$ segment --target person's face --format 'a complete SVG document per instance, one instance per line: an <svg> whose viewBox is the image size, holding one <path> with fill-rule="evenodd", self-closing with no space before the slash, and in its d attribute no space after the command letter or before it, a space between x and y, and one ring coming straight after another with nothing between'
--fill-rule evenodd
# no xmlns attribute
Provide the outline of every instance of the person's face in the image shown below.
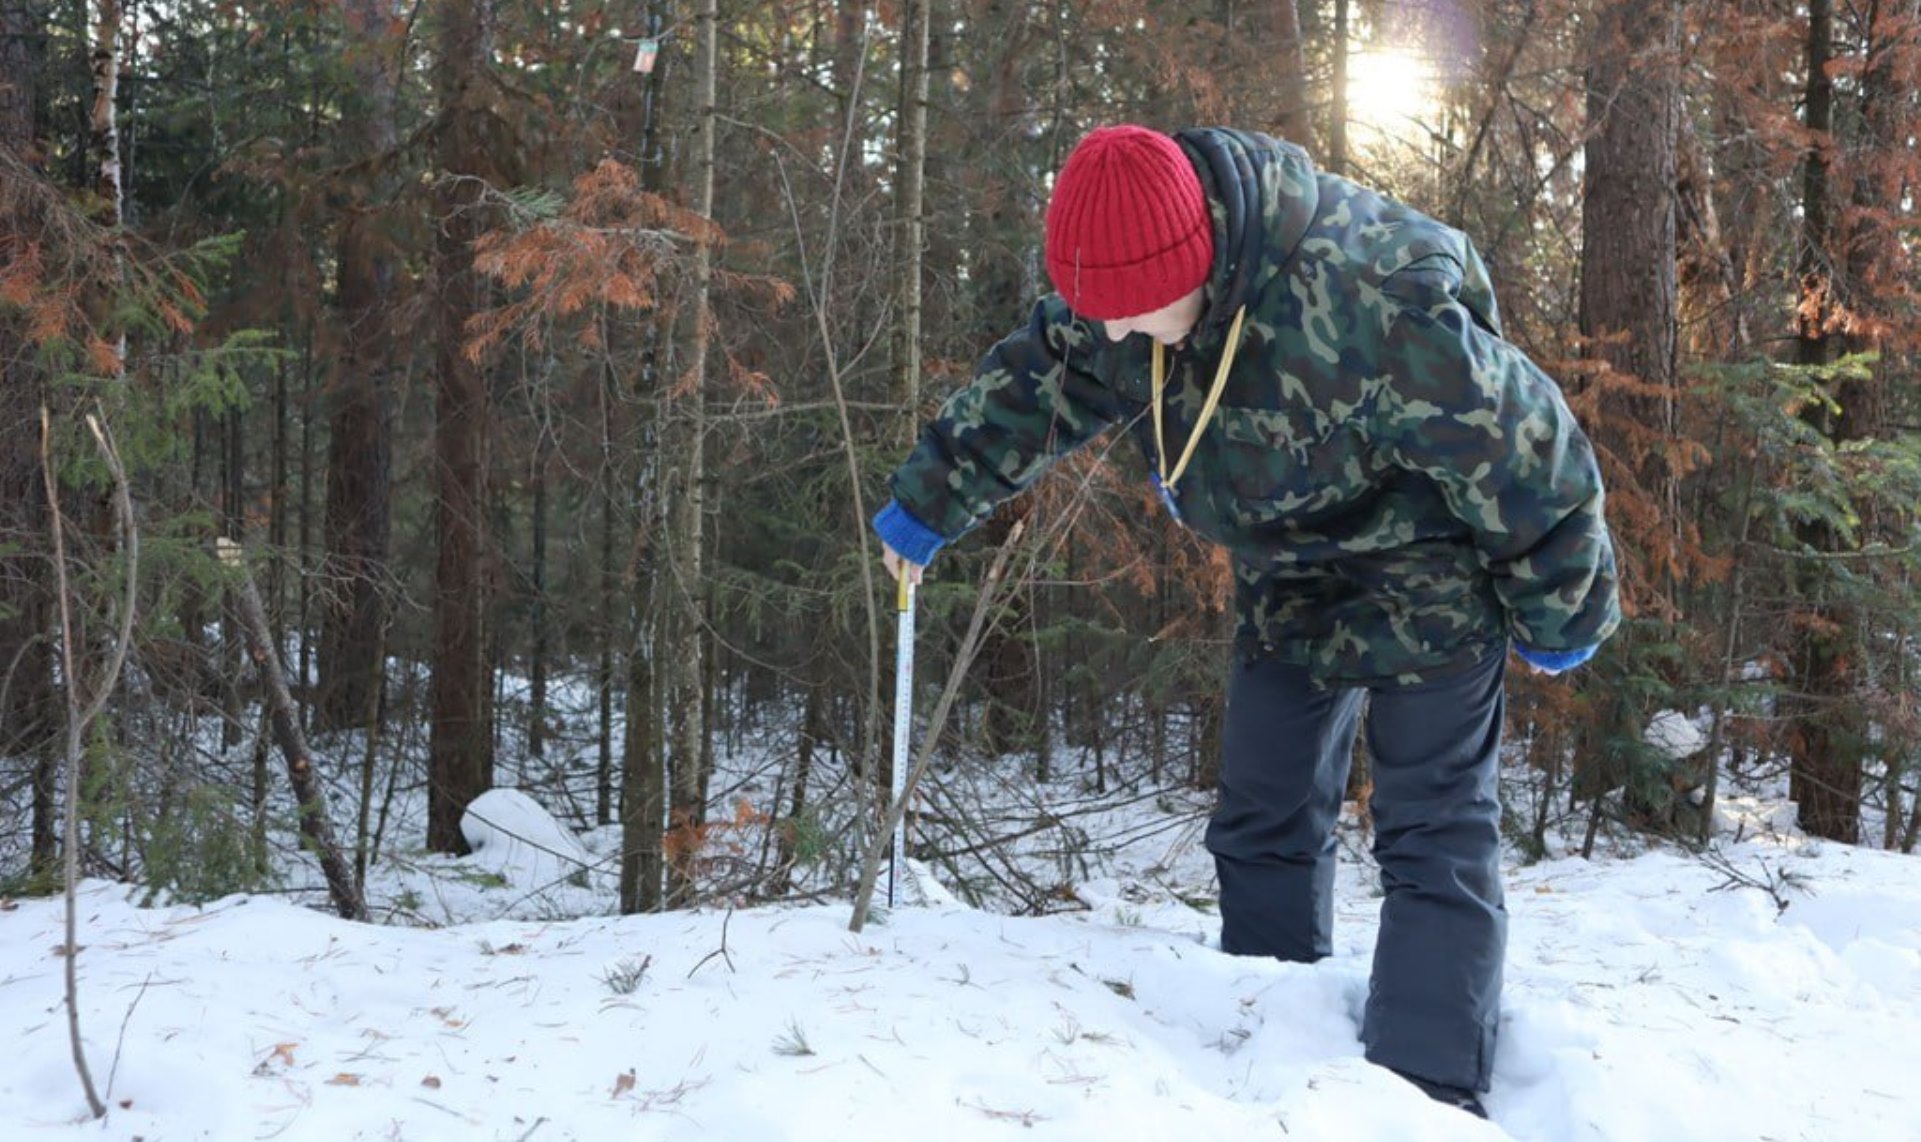
<svg viewBox="0 0 1921 1142"><path fill-rule="evenodd" d="M1203 290L1198 288L1189 294L1164 307L1144 314L1101 322L1110 340L1119 341L1134 333L1141 333L1168 346L1177 345L1186 338L1198 322L1202 312Z"/></svg>

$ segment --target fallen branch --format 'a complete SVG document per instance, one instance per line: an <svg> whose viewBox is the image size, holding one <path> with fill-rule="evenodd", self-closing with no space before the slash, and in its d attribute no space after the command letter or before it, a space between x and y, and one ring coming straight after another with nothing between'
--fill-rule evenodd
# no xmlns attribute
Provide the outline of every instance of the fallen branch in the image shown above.
<svg viewBox="0 0 1921 1142"><path fill-rule="evenodd" d="M724 917L721 932L720 946L697 962L687 975L689 979L711 960L717 956L721 957L730 972L736 971L727 948L727 934L733 911L730 907Z"/></svg>
<svg viewBox="0 0 1921 1142"><path fill-rule="evenodd" d="M249 652L262 676L275 739L282 752L299 810L300 830L308 846L319 861L337 913L345 919L366 921L369 915L350 866L335 841L323 791L314 777L311 755L286 683L259 593L239 544L223 536L216 540L220 558L233 572L234 592Z"/></svg>
<svg viewBox="0 0 1921 1142"><path fill-rule="evenodd" d="M1759 875L1750 874L1735 865L1730 857L1717 848L1700 854L1701 863L1725 877L1724 882L1709 889L1715 892L1741 888L1752 888L1765 893L1773 902L1779 915L1791 906L1793 893L1811 894L1811 890L1804 877L1782 864L1770 868L1765 860L1757 858L1756 863L1761 871Z"/></svg>

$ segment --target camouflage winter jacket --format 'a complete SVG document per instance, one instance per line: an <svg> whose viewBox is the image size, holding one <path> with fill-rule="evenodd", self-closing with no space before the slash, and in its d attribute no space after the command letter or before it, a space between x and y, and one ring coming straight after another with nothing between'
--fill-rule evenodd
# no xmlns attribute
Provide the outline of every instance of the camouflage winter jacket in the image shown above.
<svg viewBox="0 0 1921 1142"><path fill-rule="evenodd" d="M1300 148L1257 134L1203 128L1175 136L1200 173L1213 213L1216 252L1201 323L1168 360L1164 433L1171 466L1192 434L1236 310L1246 307L1245 329L1225 389L1175 493L1186 525L1231 550L1237 578L1237 645L1308 666L1324 683L1419 683L1505 649L1508 636L1537 651L1570 651L1597 646L1619 623L1616 572L1594 453L1554 383L1501 336L1495 301L1480 257L1463 234L1340 177L1317 173ZM1128 426L1154 466L1149 339L1138 334L1116 344L1053 294L1039 302L1028 325L990 350L971 384L954 394L891 481L896 505L940 542L960 536L1061 457L1117 422Z"/></svg>

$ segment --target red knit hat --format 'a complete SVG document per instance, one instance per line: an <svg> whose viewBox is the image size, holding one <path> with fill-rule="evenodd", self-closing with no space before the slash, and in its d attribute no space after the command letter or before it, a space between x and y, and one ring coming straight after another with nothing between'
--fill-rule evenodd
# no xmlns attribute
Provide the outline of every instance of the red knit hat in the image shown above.
<svg viewBox="0 0 1921 1142"><path fill-rule="evenodd" d="M1048 273L1057 291L1078 314L1098 320L1126 318L1157 310L1191 293L1207 279L1213 260L1213 231L1205 195L1195 169L1175 141L1164 133L1131 124L1093 130L1077 146L1058 175L1046 216L1045 256Z"/></svg>

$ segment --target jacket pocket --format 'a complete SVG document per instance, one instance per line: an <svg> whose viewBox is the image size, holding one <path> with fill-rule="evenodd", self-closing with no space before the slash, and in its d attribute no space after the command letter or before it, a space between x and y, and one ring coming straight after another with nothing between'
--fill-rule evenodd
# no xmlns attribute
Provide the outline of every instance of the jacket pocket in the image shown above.
<svg viewBox="0 0 1921 1142"><path fill-rule="evenodd" d="M1232 495L1228 513L1245 527L1284 519L1306 523L1338 508L1366 490L1366 482L1354 443L1346 432L1331 432L1319 416L1309 411L1224 407L1217 411L1221 434L1220 485Z"/></svg>

